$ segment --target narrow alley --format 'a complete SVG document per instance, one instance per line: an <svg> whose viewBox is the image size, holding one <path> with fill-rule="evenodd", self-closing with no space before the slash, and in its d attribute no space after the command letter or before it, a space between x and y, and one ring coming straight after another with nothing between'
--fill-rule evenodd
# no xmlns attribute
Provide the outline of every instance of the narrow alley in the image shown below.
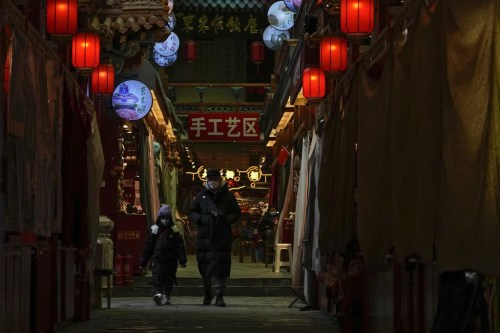
<svg viewBox="0 0 500 333"><path fill-rule="evenodd" d="M302 311L304 303L298 302L289 309L289 304L295 299L286 296L270 297L230 296L226 298L227 307L205 306L201 304L202 297L189 296L173 297L171 305L158 306L154 304L150 297L125 297L112 299L112 309L101 309L92 311L90 321L73 324L58 331L66 333L143 332L143 333L170 332L186 333L191 332L216 332L220 333L229 332L247 333L262 332L299 332L304 333L339 332L338 327L333 317L329 317L320 311Z"/></svg>

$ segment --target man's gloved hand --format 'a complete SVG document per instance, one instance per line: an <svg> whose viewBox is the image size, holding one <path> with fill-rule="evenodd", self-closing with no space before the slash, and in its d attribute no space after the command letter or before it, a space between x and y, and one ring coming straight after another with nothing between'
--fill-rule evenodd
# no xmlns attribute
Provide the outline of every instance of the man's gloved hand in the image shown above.
<svg viewBox="0 0 500 333"><path fill-rule="evenodd" d="M224 211L223 210L218 208L213 204L208 207L208 211L215 217L218 217L224 215Z"/></svg>

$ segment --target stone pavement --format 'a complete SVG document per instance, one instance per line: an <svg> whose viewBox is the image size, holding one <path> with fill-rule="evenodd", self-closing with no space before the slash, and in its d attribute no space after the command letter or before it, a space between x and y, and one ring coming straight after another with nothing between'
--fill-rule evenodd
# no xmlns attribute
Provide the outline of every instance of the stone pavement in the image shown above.
<svg viewBox="0 0 500 333"><path fill-rule="evenodd" d="M201 297L181 296L183 297L172 297L172 305L156 306L151 297L137 297L133 298L125 297L112 299L111 309L92 310L90 321L72 324L56 332L71 333L127 333L136 332L151 333L170 332L189 333L193 332L238 333L295 332L305 333L340 332L335 320L320 311L303 311L305 304L300 301L289 307L294 297L265 297L225 296L226 307L203 306Z"/></svg>

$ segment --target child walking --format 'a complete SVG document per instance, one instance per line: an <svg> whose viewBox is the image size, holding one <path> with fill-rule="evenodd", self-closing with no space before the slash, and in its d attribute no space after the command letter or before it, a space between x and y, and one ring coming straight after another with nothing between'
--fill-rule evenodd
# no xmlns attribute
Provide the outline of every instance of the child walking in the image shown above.
<svg viewBox="0 0 500 333"><path fill-rule="evenodd" d="M141 269L143 269L151 258L152 276L151 283L153 287L154 294L153 299L157 305L167 305L171 304L170 297L176 277L177 267L179 263L184 269L187 261L183 238L178 229L172 220L172 214L170 206L166 205L162 205L158 212L158 216L155 224L151 226L151 230L148 234L146 238L144 249L140 262Z"/></svg>

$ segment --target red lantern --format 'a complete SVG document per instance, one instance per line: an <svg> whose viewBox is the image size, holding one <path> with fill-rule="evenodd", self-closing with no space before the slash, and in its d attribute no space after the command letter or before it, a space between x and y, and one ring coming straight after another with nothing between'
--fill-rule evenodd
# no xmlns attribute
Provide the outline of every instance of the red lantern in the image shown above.
<svg viewBox="0 0 500 333"><path fill-rule="evenodd" d="M327 72L334 71L342 71L346 70L347 66L347 41L344 37L334 36L330 36L321 38L320 49L320 65L321 69Z"/></svg>
<svg viewBox="0 0 500 333"><path fill-rule="evenodd" d="M264 44L260 41L254 41L251 45L251 60L257 67L257 74L259 71L259 67L261 63L265 60L265 48Z"/></svg>
<svg viewBox="0 0 500 333"><path fill-rule="evenodd" d="M46 9L46 23L47 33L51 34L66 35L72 35L77 32L78 12L78 0L47 0Z"/></svg>
<svg viewBox="0 0 500 333"><path fill-rule="evenodd" d="M254 41L251 45L251 61L257 65L260 65L265 59L265 47L262 41Z"/></svg>
<svg viewBox="0 0 500 333"><path fill-rule="evenodd" d="M303 74L302 87L303 85L303 94L305 98L321 98L325 96L326 87L325 86L325 74L321 69L317 68L305 68Z"/></svg>
<svg viewBox="0 0 500 333"><path fill-rule="evenodd" d="M98 34L92 33L84 32L86 33L79 33L74 36L72 42L72 63L74 67L78 70L91 70L99 65L100 55L100 40Z"/></svg>
<svg viewBox="0 0 500 333"><path fill-rule="evenodd" d="M93 70L92 75L92 90L94 94L112 94L114 89L114 69L113 65L109 64L101 64Z"/></svg>
<svg viewBox="0 0 500 333"><path fill-rule="evenodd" d="M341 0L340 10L341 12L341 31L348 34L368 34L372 32L374 27L374 0Z"/></svg>
<svg viewBox="0 0 500 333"><path fill-rule="evenodd" d="M190 62L194 62L197 58L197 46L195 41L193 40L187 40L185 43L185 57L186 61Z"/></svg>
<svg viewBox="0 0 500 333"><path fill-rule="evenodd" d="M9 95L10 91L10 84L11 64L11 48L9 48L6 55L6 58L4 66L3 85L5 95Z"/></svg>

